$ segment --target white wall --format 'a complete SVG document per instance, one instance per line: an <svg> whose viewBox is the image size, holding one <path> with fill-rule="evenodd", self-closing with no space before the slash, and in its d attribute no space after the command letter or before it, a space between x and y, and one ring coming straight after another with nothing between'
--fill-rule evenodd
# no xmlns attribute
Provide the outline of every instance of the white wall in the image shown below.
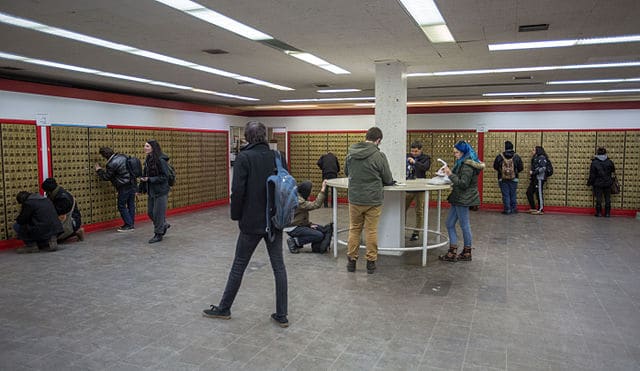
<svg viewBox="0 0 640 371"><path fill-rule="evenodd" d="M94 101L14 92L0 91L0 118L8 119L35 120L37 114L47 114L47 123L54 124L87 125L96 125L103 126L108 124L117 125L182 128L216 130L227 130L232 125L244 125L246 118L236 116L179 110Z"/></svg>

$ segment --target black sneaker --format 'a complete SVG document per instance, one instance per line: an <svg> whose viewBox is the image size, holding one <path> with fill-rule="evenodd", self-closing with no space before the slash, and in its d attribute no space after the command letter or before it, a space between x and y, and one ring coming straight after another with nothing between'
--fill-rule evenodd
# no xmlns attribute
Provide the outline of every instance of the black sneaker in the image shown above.
<svg viewBox="0 0 640 371"><path fill-rule="evenodd" d="M134 230L135 228L132 226L126 226L126 225L117 229L118 232L129 232Z"/></svg>
<svg viewBox="0 0 640 371"><path fill-rule="evenodd" d="M272 313L271 317L279 326L283 328L286 328L290 325L286 316L279 317L276 313Z"/></svg>
<svg viewBox="0 0 640 371"><path fill-rule="evenodd" d="M218 318L227 320L231 318L231 314L229 309L225 310L222 310L218 307L214 305L210 305L211 309L207 309L203 310L203 315L204 317L213 318Z"/></svg>
<svg viewBox="0 0 640 371"><path fill-rule="evenodd" d="M368 275L369 274L373 274L376 269L376 262L374 261L367 261L367 265L366 266Z"/></svg>
<svg viewBox="0 0 640 371"><path fill-rule="evenodd" d="M172 226L168 223L165 223L162 235L166 234L167 230Z"/></svg>
<svg viewBox="0 0 640 371"><path fill-rule="evenodd" d="M410 241L417 241L419 238L419 233L415 233L415 231L410 238Z"/></svg>
<svg viewBox="0 0 640 371"><path fill-rule="evenodd" d="M349 257L348 256L347 271L350 272L355 272L356 268L356 259L352 259Z"/></svg>
<svg viewBox="0 0 640 371"><path fill-rule="evenodd" d="M288 238L287 241L287 243L290 253L295 254L299 253L299 249L300 249L297 245L294 239L295 238Z"/></svg>
<svg viewBox="0 0 640 371"><path fill-rule="evenodd" d="M162 235L159 234L155 234L154 237L149 240L148 243L151 244L162 241L163 239Z"/></svg>

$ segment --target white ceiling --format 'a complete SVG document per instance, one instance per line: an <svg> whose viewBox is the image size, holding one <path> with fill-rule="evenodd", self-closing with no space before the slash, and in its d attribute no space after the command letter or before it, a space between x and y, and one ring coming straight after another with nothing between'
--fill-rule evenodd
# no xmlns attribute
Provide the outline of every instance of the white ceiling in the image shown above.
<svg viewBox="0 0 640 371"><path fill-rule="evenodd" d="M124 44L294 88L294 91L280 91L165 63L0 23L0 51L29 57L261 99L257 103L67 71L0 58L0 76L171 99L230 106L273 105L284 99L354 96L374 96L375 74L374 60L399 60L407 64L409 72L430 72L452 70L578 64L620 61L640 61L640 43L634 43L516 51L488 52L489 43L612 36L640 34L640 0L439 0L438 5L457 43L453 44L431 44L396 0L217 0L196 0L201 4L264 32L283 42L322 58L351 72L347 75L336 75L288 56L277 50L226 31L151 0L0 0L0 12L80 33ZM408 78L408 101L429 100L482 99L482 93L495 92L640 88L640 83L546 86L544 81L553 80L640 77L640 67L519 73L532 76L531 80L517 81L509 74ZM333 88L357 88L366 90L360 93L319 94L314 84L326 84ZM518 25L550 23L549 31L518 33ZM626 95L605 98L615 100L640 99L640 94ZM223 49L229 54L215 55L203 53L203 49Z"/></svg>

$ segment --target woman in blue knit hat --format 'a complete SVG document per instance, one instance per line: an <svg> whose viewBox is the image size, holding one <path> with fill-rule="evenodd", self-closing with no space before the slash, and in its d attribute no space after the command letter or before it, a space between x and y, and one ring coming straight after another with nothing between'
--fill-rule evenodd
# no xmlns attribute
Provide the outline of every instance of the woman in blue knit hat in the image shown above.
<svg viewBox="0 0 640 371"><path fill-rule="evenodd" d="M456 159L453 169L445 166L443 170L452 182L452 191L448 198L450 204L450 208L446 223L450 241L450 247L446 254L439 257L442 261L454 262L459 260L468 261L472 261L472 236L469 217L469 206L480 206L480 198L478 188L478 176L486 165L478 159L477 155L471 145L464 141L458 141L454 146L454 155ZM463 237L463 251L457 256L458 240L455 225L459 222Z"/></svg>

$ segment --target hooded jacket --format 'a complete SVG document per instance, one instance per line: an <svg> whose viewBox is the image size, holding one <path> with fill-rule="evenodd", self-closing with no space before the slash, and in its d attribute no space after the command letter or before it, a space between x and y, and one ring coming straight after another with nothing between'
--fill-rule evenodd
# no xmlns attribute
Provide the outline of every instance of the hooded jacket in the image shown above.
<svg viewBox="0 0 640 371"><path fill-rule="evenodd" d="M56 186L56 187L52 192L47 192L47 196L53 203L57 213L57 215L65 215L72 211L71 216L77 223L78 227L80 226L81 222L81 215L77 203L74 204L74 198L70 193L60 186Z"/></svg>
<svg viewBox="0 0 640 371"><path fill-rule="evenodd" d="M15 222L20 225L20 233L22 237L28 240L39 241L47 240L51 237L56 236L64 231L53 203L46 197L36 193L32 193L22 204L20 212Z"/></svg>
<svg viewBox="0 0 640 371"><path fill-rule="evenodd" d="M270 149L267 143L252 143L241 149L235 160L230 201L231 220L236 220L242 233L262 235L266 234L266 218L267 200L266 181L268 177L277 173L274 151ZM283 167L287 168L286 162L283 157Z"/></svg>
<svg viewBox="0 0 640 371"><path fill-rule="evenodd" d="M101 179L110 181L117 190L125 189L129 187L133 187L134 185L126 165L127 159L127 155L115 153L108 159L104 169L97 170L97 174Z"/></svg>
<svg viewBox="0 0 640 371"><path fill-rule="evenodd" d="M589 177L587 185L601 188L605 188L610 187L613 183L613 179L612 175L615 171L615 167L613 162L608 158L606 154L601 155L596 155L591 163Z"/></svg>
<svg viewBox="0 0 640 371"><path fill-rule="evenodd" d="M502 156L507 159L513 159L513 163L515 172L515 176L514 181L518 178L518 174L524 170L524 165L522 160L519 155L517 155L513 149L505 150L501 155L497 155L495 159L493 164L493 168L497 171L497 176L498 180L502 180L502 164L504 160Z"/></svg>
<svg viewBox="0 0 640 371"><path fill-rule="evenodd" d="M383 187L394 183L393 177L386 157L374 143L365 141L352 145L347 156L345 166L345 173L349 179L348 199L350 203L358 205L381 205L383 202Z"/></svg>
<svg viewBox="0 0 640 371"><path fill-rule="evenodd" d="M168 166L169 156L163 153L160 156L160 163L161 167L159 174L150 176L149 173L149 163L152 157L148 154L145 160L143 172L143 177L148 177L147 182L140 182L140 193L148 193L152 197L159 197L169 194L170 188L168 181Z"/></svg>
<svg viewBox="0 0 640 371"><path fill-rule="evenodd" d="M319 208L323 205L325 197L325 192L319 192L316 198L313 202L309 201L301 196L299 193L298 198L298 206L295 212L293 222L292 220L292 225L295 226L309 227L312 223L310 221L309 216L309 212Z"/></svg>
<svg viewBox="0 0 640 371"><path fill-rule="evenodd" d="M407 163L408 170L407 173L407 179L416 179L426 178L426 172L430 169L431 159L428 155L422 153L413 159L416 161L412 164ZM407 158L412 157L411 153L407 153Z"/></svg>
<svg viewBox="0 0 640 371"><path fill-rule="evenodd" d="M332 179L336 178L340 170L340 166L338 161L336 157L333 153L329 152L320 157L317 163L318 167L322 170L322 175L323 179Z"/></svg>
<svg viewBox="0 0 640 371"><path fill-rule="evenodd" d="M452 183L452 190L447 200L451 204L457 206L476 206L480 205L480 198L478 188L478 176L485 167L484 162L476 162L469 158L469 159L464 160L460 166L454 168L449 178Z"/></svg>

